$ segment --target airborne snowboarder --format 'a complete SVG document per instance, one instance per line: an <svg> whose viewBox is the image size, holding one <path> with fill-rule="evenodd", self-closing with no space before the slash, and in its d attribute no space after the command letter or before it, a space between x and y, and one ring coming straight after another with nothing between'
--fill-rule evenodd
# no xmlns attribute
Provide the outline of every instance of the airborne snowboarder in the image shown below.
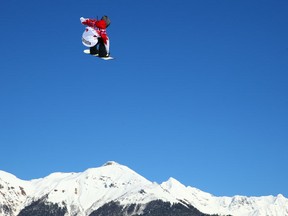
<svg viewBox="0 0 288 216"><path fill-rule="evenodd" d="M107 16L103 16L100 20L81 17L80 20L82 24L87 26L84 33L83 32L82 41L85 46L89 47L90 51L90 53L88 49L87 51L92 55L95 55L101 57L109 57L110 55L110 43L109 38L107 34L106 29L110 24L110 20ZM83 51L86 53L88 52Z"/></svg>

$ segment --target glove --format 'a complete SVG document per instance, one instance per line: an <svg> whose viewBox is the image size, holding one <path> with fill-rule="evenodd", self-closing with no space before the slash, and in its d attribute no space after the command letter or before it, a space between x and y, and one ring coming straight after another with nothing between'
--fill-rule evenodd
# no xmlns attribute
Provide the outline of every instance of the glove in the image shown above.
<svg viewBox="0 0 288 216"><path fill-rule="evenodd" d="M83 23L86 19L83 17L80 18L81 23Z"/></svg>

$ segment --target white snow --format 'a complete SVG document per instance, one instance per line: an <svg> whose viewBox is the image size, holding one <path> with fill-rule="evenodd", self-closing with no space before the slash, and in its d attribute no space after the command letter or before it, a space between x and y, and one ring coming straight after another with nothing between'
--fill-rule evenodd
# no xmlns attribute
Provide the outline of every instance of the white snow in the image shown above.
<svg viewBox="0 0 288 216"><path fill-rule="evenodd" d="M109 161L102 166L97 168L92 168L80 173L54 173L44 178L27 181L21 180L10 174L0 170L0 206L5 204L13 207L13 213L11 216L17 215L22 208L39 199L48 194L48 202L58 203L61 207L64 202L67 206L70 215L75 214L82 216L87 215L104 204L113 201L118 201L125 206L134 203L141 204L145 204L151 201L160 199L167 202L174 203L181 202L195 207L204 213L215 214L229 214L237 216L267 216L288 216L288 200L283 195L260 197L247 197L243 196L225 197L217 197L190 186L186 187L174 178L169 178L169 180L160 184L151 182L127 167L119 164L113 161Z"/></svg>
<svg viewBox="0 0 288 216"><path fill-rule="evenodd" d="M212 214L216 213L222 215L245 216L288 216L288 199L279 194L277 197L270 196L262 197L247 197L243 196L225 197L216 197L211 194L202 191L196 188L190 187L186 187L176 180L171 177L168 181L161 184L162 187L170 191L171 194L179 199L183 200L195 207L203 213Z"/></svg>

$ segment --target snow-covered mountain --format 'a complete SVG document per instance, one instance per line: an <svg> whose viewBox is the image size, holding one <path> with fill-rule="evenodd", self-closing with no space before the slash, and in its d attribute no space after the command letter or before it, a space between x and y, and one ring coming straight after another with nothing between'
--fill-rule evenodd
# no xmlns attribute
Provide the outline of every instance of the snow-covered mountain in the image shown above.
<svg viewBox="0 0 288 216"><path fill-rule="evenodd" d="M172 178L161 184L151 182L127 167L114 162L109 162L98 168L92 168L80 173L54 173L44 178L27 181L21 180L10 174L0 170L0 216L53 216L138 216L142 215L149 216L187 216L224 215L247 216L288 216L288 199L279 194L277 197L270 196L262 197L247 197L243 196L225 197L217 197L192 187L187 187L176 180Z"/></svg>

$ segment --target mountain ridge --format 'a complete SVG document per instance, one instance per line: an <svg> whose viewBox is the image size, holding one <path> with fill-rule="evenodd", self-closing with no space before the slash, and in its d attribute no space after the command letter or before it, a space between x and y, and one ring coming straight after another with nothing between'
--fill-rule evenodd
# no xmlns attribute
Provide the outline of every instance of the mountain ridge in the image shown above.
<svg viewBox="0 0 288 216"><path fill-rule="evenodd" d="M90 168L82 172L62 173L61 172L53 173L43 178L30 180L22 180L11 174L4 171L0 171L0 215L11 216L23 216L31 214L36 215L40 212L53 212L53 215L73 216L71 215L84 216L103 215L112 209L116 210L111 215L115 214L120 216L125 215L150 215L146 212L154 212L156 216L158 211L159 215L164 212L167 216L172 211L176 215L232 215L239 216L246 215L260 216L265 215L274 216L288 216L288 200L281 193L277 196L248 197L244 196L222 197L217 197L193 187L184 185L177 180L171 177L165 182L160 184L150 181L129 168L113 161L109 161L100 167L94 168ZM147 210L148 207L152 209Z"/></svg>

